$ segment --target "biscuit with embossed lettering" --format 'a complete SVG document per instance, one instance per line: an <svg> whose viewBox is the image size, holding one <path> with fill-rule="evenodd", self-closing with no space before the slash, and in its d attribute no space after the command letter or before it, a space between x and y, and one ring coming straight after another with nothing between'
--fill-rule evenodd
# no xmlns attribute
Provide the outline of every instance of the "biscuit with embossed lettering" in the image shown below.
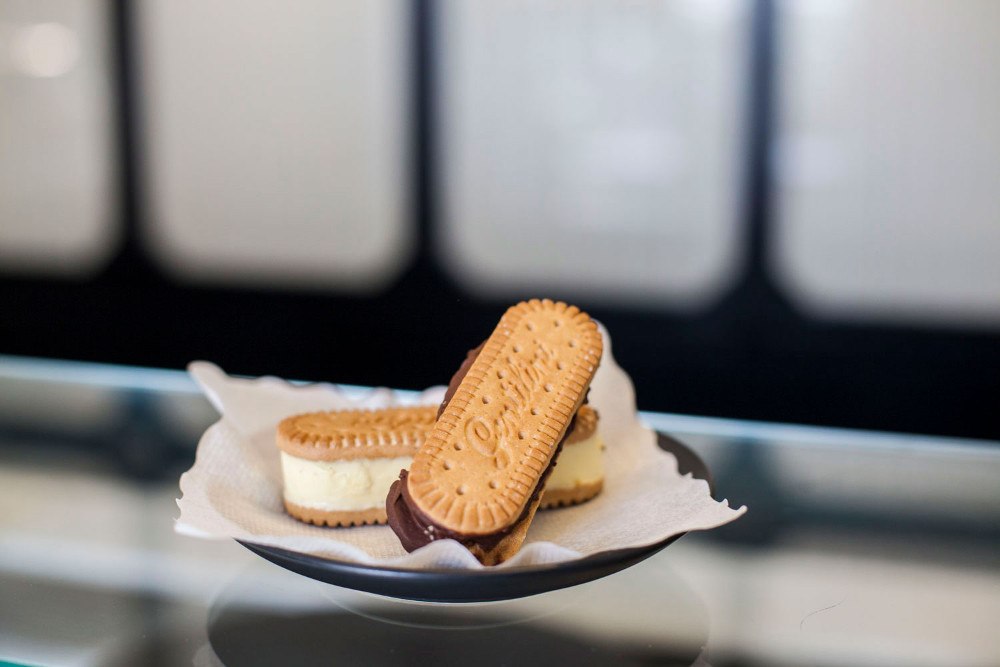
<svg viewBox="0 0 1000 667"><path fill-rule="evenodd" d="M467 361L467 368L440 414L431 434L415 456L408 474L405 470L391 487L386 503L389 523L406 549L411 551L436 539L451 538L458 540L486 565L498 564L518 551L538 507L544 484L570 424L584 400L602 353L602 339L595 322L574 306L548 300L534 300L510 307L476 355Z"/></svg>
<svg viewBox="0 0 1000 667"><path fill-rule="evenodd" d="M402 469L409 468L413 456L429 435L435 421L437 408L433 406L387 408L378 410L350 410L298 414L285 419L277 426L277 445L280 449L284 484L283 498L286 511L296 519L317 525L340 526L386 523L384 499L389 488Z"/></svg>

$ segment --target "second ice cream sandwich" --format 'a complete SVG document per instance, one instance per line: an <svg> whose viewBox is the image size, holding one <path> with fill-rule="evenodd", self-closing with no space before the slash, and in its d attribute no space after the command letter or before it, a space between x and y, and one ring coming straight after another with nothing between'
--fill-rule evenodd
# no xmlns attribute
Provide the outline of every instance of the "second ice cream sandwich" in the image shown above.
<svg viewBox="0 0 1000 667"><path fill-rule="evenodd" d="M287 512L296 519L317 525L344 526L386 522L385 495L401 470L409 467L413 456L426 439L435 421L437 408L431 407L400 407L375 410L348 410L300 414L286 418L277 427L277 445L280 449L284 484L283 500Z"/></svg>
<svg viewBox="0 0 1000 667"><path fill-rule="evenodd" d="M386 499L388 521L406 550L413 550L436 539L453 538L461 543L486 565L498 564L518 551L540 502L542 490L566 433L583 401L602 354L602 340L595 323L578 308L559 302L533 300L510 307L469 365L440 415L430 436L415 456L409 472L403 472Z"/></svg>
<svg viewBox="0 0 1000 667"><path fill-rule="evenodd" d="M598 429L598 413L585 404L580 409L573 421L573 425L565 437L557 463L550 473L541 498L541 509L548 509L579 504L592 499L602 491L604 480L603 452L604 444Z"/></svg>

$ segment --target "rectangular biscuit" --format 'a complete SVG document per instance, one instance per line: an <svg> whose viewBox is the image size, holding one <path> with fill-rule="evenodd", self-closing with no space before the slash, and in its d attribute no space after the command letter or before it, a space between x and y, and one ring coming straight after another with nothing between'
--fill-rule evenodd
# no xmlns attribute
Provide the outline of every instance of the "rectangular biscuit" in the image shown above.
<svg viewBox="0 0 1000 667"><path fill-rule="evenodd" d="M291 416L281 421L277 428L277 446L286 453L304 459L325 461L413 455L424 442L435 421L436 406L386 408L374 410L346 410L306 413Z"/></svg>
<svg viewBox="0 0 1000 667"><path fill-rule="evenodd" d="M417 510L438 528L472 538L512 530L517 522L530 521L538 502L538 488L571 421L584 399L602 354L602 340L595 323L576 307L559 302L532 300L509 308L481 350L427 440L415 456L407 481L408 493ZM523 540L526 525L518 533Z"/></svg>

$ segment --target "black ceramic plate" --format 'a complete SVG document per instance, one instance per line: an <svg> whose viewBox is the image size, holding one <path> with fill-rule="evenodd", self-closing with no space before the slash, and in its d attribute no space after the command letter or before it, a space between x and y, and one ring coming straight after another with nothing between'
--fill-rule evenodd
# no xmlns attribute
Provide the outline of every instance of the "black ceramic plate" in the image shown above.
<svg viewBox="0 0 1000 667"><path fill-rule="evenodd" d="M682 535L677 535L651 545L600 552L577 560L547 565L514 567L497 570L410 569L364 565L333 560L272 547L241 542L247 549L286 569L326 583L385 596L413 600L450 603L494 601L524 597L589 582L627 568L662 550ZM681 475L690 472L696 478L706 480L714 493L711 477L705 464L695 453L673 438L658 433L659 447L676 455Z"/></svg>

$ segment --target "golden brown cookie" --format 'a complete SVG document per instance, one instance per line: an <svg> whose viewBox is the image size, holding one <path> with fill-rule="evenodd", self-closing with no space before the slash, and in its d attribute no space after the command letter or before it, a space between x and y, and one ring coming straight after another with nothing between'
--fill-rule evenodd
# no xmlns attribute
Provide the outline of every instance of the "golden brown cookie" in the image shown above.
<svg viewBox="0 0 1000 667"><path fill-rule="evenodd" d="M509 308L483 346L441 414L430 436L415 456L408 476L404 474L388 496L389 522L408 550L444 536L458 539L485 564L498 564L518 551L539 503L542 486L571 419L582 404L602 354L602 339L595 323L577 307L548 300L531 300Z"/></svg>
<svg viewBox="0 0 1000 667"><path fill-rule="evenodd" d="M597 431L599 418L598 412L588 405L582 405L578 411L571 430L566 437L565 445L569 445L578 443L587 440L595 435Z"/></svg>
<svg viewBox="0 0 1000 667"><path fill-rule="evenodd" d="M288 514L300 521L318 526L341 527L382 524L386 524L386 514L384 506L365 510L343 511L329 511L298 505L285 499L284 506Z"/></svg>
<svg viewBox="0 0 1000 667"><path fill-rule="evenodd" d="M396 407L373 410L345 410L307 413L290 416L279 423L277 430L277 445L282 451L300 458L326 461L381 457L412 456L423 443L434 424L437 410L433 405L432 406Z"/></svg>
<svg viewBox="0 0 1000 667"><path fill-rule="evenodd" d="M595 498L603 489L603 479L598 482L578 484L570 488L553 488L547 487L543 493L541 501L541 509L552 509L580 504Z"/></svg>

